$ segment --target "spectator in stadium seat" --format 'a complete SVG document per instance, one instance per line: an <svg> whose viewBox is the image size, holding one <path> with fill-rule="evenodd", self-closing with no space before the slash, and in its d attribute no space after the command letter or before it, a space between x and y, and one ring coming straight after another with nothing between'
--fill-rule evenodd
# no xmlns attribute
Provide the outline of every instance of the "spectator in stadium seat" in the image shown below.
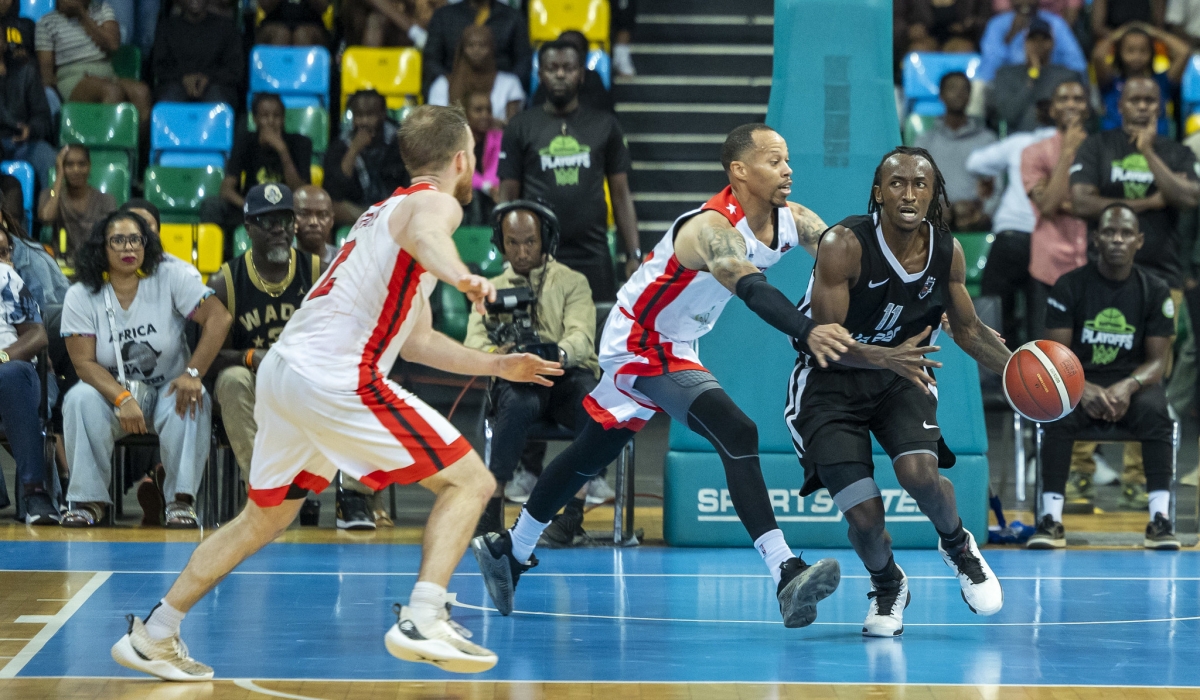
<svg viewBox="0 0 1200 700"><path fill-rule="evenodd" d="M1036 220L1021 174L1021 157L1025 147L1054 135L1057 130L1048 114L1049 101L1038 107L1040 127L1033 132L1016 132L1002 140L974 152L967 158L966 169L978 177L998 178L1006 175L1007 182L999 204L992 217L992 230L995 235L982 276L980 289L983 296L994 296L1001 299L1004 337L1008 346L1014 350L1029 339L1027 322L1033 315L1029 297L1030 239ZM1018 292L1022 292L1026 302L1024 329L1017 318L1016 303Z"/></svg>
<svg viewBox="0 0 1200 700"><path fill-rule="evenodd" d="M1028 31L1024 48L1026 60L1023 64L1006 66L999 69L987 90L986 109L988 125L998 130L1003 124L1009 133L1033 130L1038 127L1038 105L1049 102L1057 86L1064 81L1078 81L1087 77L1067 68L1050 62L1053 55L1054 39L1048 24L1035 17Z"/></svg>
<svg viewBox="0 0 1200 700"><path fill-rule="evenodd" d="M581 67L583 75L579 93L580 104L591 108L615 113L614 102L609 91L604 85L603 81L598 72L587 68L586 61L589 45L587 39L580 31L565 31L559 37L559 41L565 41L575 46L582 59ZM539 85L531 100L531 107L541 107L547 100L545 85Z"/></svg>
<svg viewBox="0 0 1200 700"><path fill-rule="evenodd" d="M298 189L293 195L296 233L296 246L301 252L318 257L323 265L329 265L338 249L333 241L334 211L333 202L326 191L314 185L307 185Z"/></svg>
<svg viewBox="0 0 1200 700"><path fill-rule="evenodd" d="M1200 0L1168 0L1165 16L1165 23L1170 31L1179 37L1189 42L1193 48L1200 47Z"/></svg>
<svg viewBox="0 0 1200 700"><path fill-rule="evenodd" d="M331 142L324 158L325 188L334 202L335 222L339 225L353 224L369 206L389 197L395 189L407 185L409 176L400 157L396 123L388 119L385 98L375 90L364 90L351 95L346 104L352 113L352 131Z"/></svg>
<svg viewBox="0 0 1200 700"><path fill-rule="evenodd" d="M46 141L53 136L50 109L37 70L32 62L12 58L7 51L7 37L0 31L0 151L4 160L21 160L29 162L34 170L41 188L49 188L49 171L55 161L55 149Z"/></svg>
<svg viewBox="0 0 1200 700"><path fill-rule="evenodd" d="M1037 9L1037 0L1012 0L1013 11L995 15L988 23L981 40L982 59L976 74L976 79L991 82L1000 68L1007 65L1020 65L1026 62L1025 38L1035 18L1039 18L1049 25L1053 41L1053 49L1049 63L1060 65L1083 75L1087 73L1087 61L1070 27L1063 18L1053 13Z"/></svg>
<svg viewBox="0 0 1200 700"><path fill-rule="evenodd" d="M155 39L152 58L158 100L176 102L223 102L233 106L239 103L239 89L245 69L242 47L243 39L231 19L210 13L206 0L182 0L182 14L165 17L160 24Z"/></svg>
<svg viewBox="0 0 1200 700"><path fill-rule="evenodd" d="M1038 6L1040 10L1050 12L1063 18L1069 26L1074 26L1080 12L1084 5L1084 0L1040 0ZM1008 12L1013 9L1011 0L992 0L992 11L996 14Z"/></svg>
<svg viewBox="0 0 1200 700"><path fill-rule="evenodd" d="M67 527L92 527L101 520L110 502L108 487L110 478L123 478L110 472L114 441L129 434L157 433L166 473L163 491L174 499L164 508L168 528L196 528L194 498L209 451L211 402L200 380L221 348L233 320L219 300L210 298L214 292L178 265L163 263L161 247L140 216L118 211L98 223L76 257L77 282L67 292L60 328L74 367L81 381L68 391L63 406L65 440L71 480L67 496L73 507L62 522ZM189 319L203 328L194 354L189 352L183 329ZM118 381L118 346L127 381L138 391L138 397Z"/></svg>
<svg viewBox="0 0 1200 700"><path fill-rule="evenodd" d="M1166 0L1093 0L1091 11L1091 26L1094 39L1098 41L1117 29L1131 22L1141 22L1161 28L1165 25Z"/></svg>
<svg viewBox="0 0 1200 700"><path fill-rule="evenodd" d="M92 228L96 223L117 209L115 199L91 186L88 180L91 169L90 152L86 147L74 144L63 147L58 153L55 168L55 180L50 188L43 190L39 196L37 219L43 223L51 226L56 235L55 242L60 231L66 230L66 250L61 252L71 261L76 252L90 236Z"/></svg>
<svg viewBox="0 0 1200 700"><path fill-rule="evenodd" d="M20 16L20 0L0 0L0 32L6 36L8 43L6 53L9 58L22 62L28 62L34 57L34 44L35 24L31 19Z"/></svg>
<svg viewBox="0 0 1200 700"><path fill-rule="evenodd" d="M428 35L427 31L434 11L445 4L445 0L347 0L340 5L344 37L348 45L359 45L377 47L401 47L412 46L423 50Z"/></svg>
<svg viewBox="0 0 1200 700"><path fill-rule="evenodd" d="M111 104L130 102L136 106L143 130L148 129L151 106L150 92L145 83L117 77L109 56L120 47L120 29L111 5L99 0L58 0L56 9L43 16L37 23L35 42L43 85L57 89L62 102L72 101Z"/></svg>
<svg viewBox="0 0 1200 700"><path fill-rule="evenodd" d="M1149 78L1158 83L1162 98L1157 125L1159 135L1168 136L1169 123L1167 113L1171 93L1181 83L1191 49L1187 42L1164 31L1143 23L1131 23L1098 40L1093 51L1092 63L1102 96L1103 108L1100 125L1102 130L1117 129L1122 121L1118 106L1122 90L1128 79L1135 77ZM1170 54L1170 66L1165 73L1155 73L1153 69L1155 40L1164 42Z"/></svg>
<svg viewBox="0 0 1200 700"><path fill-rule="evenodd" d="M562 263L586 276L596 301L615 300L616 281L607 241L607 213L604 184L608 182L618 233L627 253L626 275L633 274L642 257L628 176L631 158L616 116L580 105L578 97L582 63L576 47L566 42L552 41L539 48L539 82L547 87L548 100L541 108L528 109L515 116L505 129L499 166L500 200L537 199L547 200L553 210L565 213L560 221L563 235L557 256Z"/></svg>
<svg viewBox="0 0 1200 700"><path fill-rule="evenodd" d="M495 119L504 124L523 108L526 95L519 78L514 74L496 69L494 41L489 27L472 25L465 28L459 41L451 73L435 78L428 91L428 103L441 106L462 105L463 98L469 93L475 91L485 91L489 93Z"/></svg>
<svg viewBox="0 0 1200 700"><path fill-rule="evenodd" d="M154 43L156 30L159 26L159 20L161 5L160 0L106 0L112 6L121 30L121 43L127 45L136 45L144 55L149 53ZM169 12L171 0L168 0Z"/></svg>
<svg viewBox="0 0 1200 700"><path fill-rule="evenodd" d="M917 137L914 146L926 149L938 164L945 180L945 193L950 203L953 215L952 225L954 230L965 231L987 230L990 226L983 204L988 197L983 192L993 181L977 178L966 169L966 161L972 152L996 141L996 136L977 119L967 116L965 110L971 94L970 81L963 72L952 72L945 75L940 81L940 98L945 107L945 115L937 119L935 126Z"/></svg>
<svg viewBox="0 0 1200 700"><path fill-rule="evenodd" d="M1176 308L1164 281L1133 263L1137 251L1146 241L1139 229L1139 217L1127 204L1119 201L1105 206L1094 237L1099 259L1060 277L1048 299L1046 338L1069 346L1081 361L1086 379L1082 398L1073 412L1063 419L1046 424L1041 457L1043 464L1043 515L1027 545L1031 548L1063 548L1066 544L1061 520L1072 451L1079 431L1112 423L1140 438L1149 492L1147 500L1150 522L1146 525L1144 545L1147 549L1180 549L1170 518L1170 486L1173 475L1172 422L1162 381L1168 369Z"/></svg>
<svg viewBox="0 0 1200 700"><path fill-rule="evenodd" d="M304 135L284 132L285 110L281 99L277 94L259 93L253 96L251 109L257 133L241 127L236 133L231 154L226 163L225 174L218 196L206 198L202 204L200 215L202 221L220 224L225 232L225 258L232 257L233 232L243 221L244 194L257 184L286 184L292 190L310 182L311 174L312 141Z"/></svg>
<svg viewBox="0 0 1200 700"><path fill-rule="evenodd" d="M435 79L451 72L459 40L465 28L472 25L487 26L493 33L497 69L518 75L524 87L529 85L532 57L525 15L497 0L463 0L454 4L447 4L434 12L428 28L428 38L423 51L423 85L427 91Z"/></svg>
<svg viewBox="0 0 1200 700"><path fill-rule="evenodd" d="M473 180L473 186L477 194L482 194L494 201L499 196L499 185L498 168L504 130L496 127L489 95L481 90L466 94L464 105L467 118L475 140L476 170ZM490 212L485 218L490 220Z"/></svg>
<svg viewBox="0 0 1200 700"><path fill-rule="evenodd" d="M12 250L11 262L40 308L62 304L69 283L51 252L40 243L30 239L25 232L21 221L4 210L0 215L0 230L8 235Z"/></svg>
<svg viewBox="0 0 1200 700"><path fill-rule="evenodd" d="M17 466L18 487L24 490L27 524L50 524L59 522L59 514L49 494L43 457L41 422L38 417L40 398L40 382L33 360L47 345L47 338L37 304L12 265L12 253L16 242L7 231L0 231L0 397L0 421Z"/></svg>
<svg viewBox="0 0 1200 700"><path fill-rule="evenodd" d="M306 46L326 46L329 42L329 36L325 27L323 17L329 5L329 0L258 0L258 6L265 16L255 31L256 43L260 44Z"/></svg>
<svg viewBox="0 0 1200 700"><path fill-rule="evenodd" d="M930 0L894 0L893 5L894 39L898 56L911 51L976 52L983 31L991 14L990 0L954 0L934 2Z"/></svg>
<svg viewBox="0 0 1200 700"><path fill-rule="evenodd" d="M558 238L557 221L543 222L541 212L521 205L529 202L510 202L511 209L500 210L501 251L508 264L503 274L493 280L497 288L529 287L538 299L533 315L541 342L557 344L565 375L554 378L553 388L495 380L492 385L491 398L495 422L489 467L496 479L496 490L477 526L478 534L502 530L504 485L511 480L527 442L530 427L545 419L571 429L582 429L588 420L582 401L595 388L600 373L595 348L596 311L586 277L557 261L546 247ZM546 536L559 544L570 545L582 528L585 487L546 531ZM512 347L498 347L488 338L488 325L500 319L491 316L487 319L472 309L464 346L487 352L512 352ZM543 235L544 225L550 233Z"/></svg>

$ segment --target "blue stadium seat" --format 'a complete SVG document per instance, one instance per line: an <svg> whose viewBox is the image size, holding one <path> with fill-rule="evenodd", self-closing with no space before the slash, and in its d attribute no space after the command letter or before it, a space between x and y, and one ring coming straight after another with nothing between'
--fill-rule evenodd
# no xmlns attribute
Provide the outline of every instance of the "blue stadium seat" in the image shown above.
<svg viewBox="0 0 1200 700"><path fill-rule="evenodd" d="M1200 55L1192 55L1189 60L1183 76L1181 95L1183 104L1183 115L1189 115L1200 110Z"/></svg>
<svg viewBox="0 0 1200 700"><path fill-rule="evenodd" d="M596 71L600 76L605 88L611 90L611 60L608 53L600 49L594 49L589 52L587 59L587 68ZM539 63L537 53L534 53L531 74L531 93L536 92L539 83L538 76L538 69Z"/></svg>
<svg viewBox="0 0 1200 700"><path fill-rule="evenodd" d="M21 0L20 5L20 16L33 20L35 23L45 14L55 9L55 0Z"/></svg>
<svg viewBox="0 0 1200 700"><path fill-rule="evenodd" d="M30 163L23 161L5 161L0 164L0 172L13 177L21 182L23 206L25 213L25 224L26 234L32 236L32 211L34 203L35 173Z"/></svg>
<svg viewBox="0 0 1200 700"><path fill-rule="evenodd" d="M233 109L225 103L178 103L164 102L156 105L152 112L151 162L166 166L191 168L211 166L222 168L232 148L233 134Z"/></svg>
<svg viewBox="0 0 1200 700"><path fill-rule="evenodd" d="M280 94L286 108L320 106L329 109L330 78L330 55L324 47L295 47L260 45L253 48L250 59L250 86L248 98L259 91Z"/></svg>
<svg viewBox="0 0 1200 700"><path fill-rule="evenodd" d="M978 54L953 53L914 53L907 54L903 63L903 85L908 113L935 116L941 116L944 112L944 107L938 99L940 82L943 76L951 72L960 71L965 73L969 79L974 80L981 59Z"/></svg>

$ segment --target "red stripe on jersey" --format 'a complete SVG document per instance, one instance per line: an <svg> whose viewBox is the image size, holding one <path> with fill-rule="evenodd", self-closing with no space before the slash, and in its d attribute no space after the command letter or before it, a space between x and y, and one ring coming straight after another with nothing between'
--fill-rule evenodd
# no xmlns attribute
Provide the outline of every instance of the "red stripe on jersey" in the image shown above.
<svg viewBox="0 0 1200 700"><path fill-rule="evenodd" d="M259 506L264 508L278 506L284 501L291 485L287 485L270 489L248 489L248 498ZM330 483L327 479L302 470L293 481L294 486L320 494Z"/></svg>
<svg viewBox="0 0 1200 700"><path fill-rule="evenodd" d="M589 394L584 400L583 405L590 416L606 430L617 428L639 431L646 425L647 421L639 418L634 418L623 422L619 421L608 411L603 407Z"/></svg>
<svg viewBox="0 0 1200 700"><path fill-rule="evenodd" d="M698 271L684 268L676 256L672 255L667 262L664 272L654 279L639 296L632 310L634 326L627 340L627 346L630 351L639 354L643 351L661 343L660 335L654 330L654 323L661 311L674 301L697 275Z"/></svg>
<svg viewBox="0 0 1200 700"><path fill-rule="evenodd" d="M376 326L364 348L359 365L359 382L360 390L381 377L378 371L377 364L380 358L412 309L412 302L419 290L419 279L424 270L408 252L400 250L388 284L388 293L377 320Z"/></svg>
<svg viewBox="0 0 1200 700"><path fill-rule="evenodd" d="M702 206L701 211L716 211L722 214L734 226L745 217L744 213L730 186L726 186L722 191L715 195Z"/></svg>
<svg viewBox="0 0 1200 700"><path fill-rule="evenodd" d="M389 483L412 483L425 478L455 463L472 450L468 442L461 436L449 444L444 443L440 435L417 411L394 392L384 379L380 377L368 385L360 388L357 392L363 402L415 460L413 464L400 470L374 472L359 480L377 491Z"/></svg>

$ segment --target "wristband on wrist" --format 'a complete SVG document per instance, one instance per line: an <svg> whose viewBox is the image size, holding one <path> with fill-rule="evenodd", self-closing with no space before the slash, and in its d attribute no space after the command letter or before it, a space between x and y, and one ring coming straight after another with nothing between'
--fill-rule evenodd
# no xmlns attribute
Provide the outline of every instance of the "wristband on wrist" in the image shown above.
<svg viewBox="0 0 1200 700"><path fill-rule="evenodd" d="M1144 383L1135 375L1130 375L1131 380L1132 379L1139 384L1139 387L1144 387Z"/></svg>
<svg viewBox="0 0 1200 700"><path fill-rule="evenodd" d="M255 349L250 347L247 351L244 357L244 363L247 368L253 370L253 357Z"/></svg>
<svg viewBox="0 0 1200 700"><path fill-rule="evenodd" d="M123 391L114 398L113 403L115 407L119 408L128 400L132 399L132 395L130 391L126 390Z"/></svg>

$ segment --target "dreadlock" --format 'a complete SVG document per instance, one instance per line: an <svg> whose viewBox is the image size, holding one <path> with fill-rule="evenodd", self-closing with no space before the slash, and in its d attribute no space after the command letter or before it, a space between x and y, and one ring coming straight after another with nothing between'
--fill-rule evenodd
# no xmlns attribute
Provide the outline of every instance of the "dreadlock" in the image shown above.
<svg viewBox="0 0 1200 700"><path fill-rule="evenodd" d="M889 158L898 155L906 155L925 159L933 169L934 177L934 190L925 219L930 222L934 229L943 232L949 232L950 228L946 221L943 206L943 202L949 207L944 178L933 158L925 148L900 146L884 155L875 171L872 189L869 199L868 214L874 214L879 212L881 207L874 197L874 187L881 187L881 174L882 168Z"/></svg>

